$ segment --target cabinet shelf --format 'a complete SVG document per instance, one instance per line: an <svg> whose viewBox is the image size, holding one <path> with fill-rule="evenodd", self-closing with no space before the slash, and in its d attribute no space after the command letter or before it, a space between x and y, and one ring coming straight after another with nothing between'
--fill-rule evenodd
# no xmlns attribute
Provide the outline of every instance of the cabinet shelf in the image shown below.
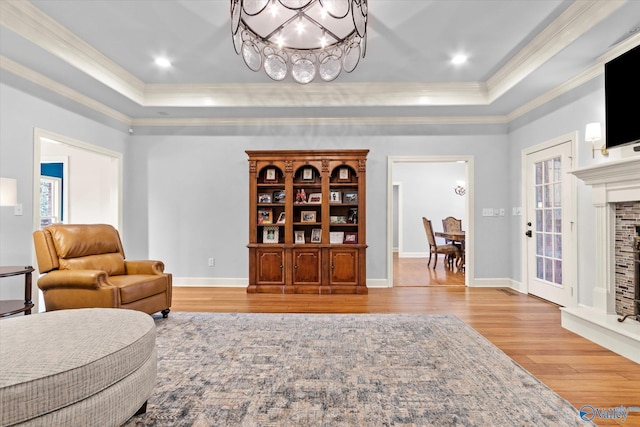
<svg viewBox="0 0 640 427"><path fill-rule="evenodd" d="M249 159L249 285L246 292L311 293L345 293L366 294L366 214L365 210L367 150L276 150L272 151L246 151ZM285 220L284 224L278 224L277 219L282 216ZM258 221L261 217L271 221L267 224ZM277 226L277 231L267 227Z"/></svg>

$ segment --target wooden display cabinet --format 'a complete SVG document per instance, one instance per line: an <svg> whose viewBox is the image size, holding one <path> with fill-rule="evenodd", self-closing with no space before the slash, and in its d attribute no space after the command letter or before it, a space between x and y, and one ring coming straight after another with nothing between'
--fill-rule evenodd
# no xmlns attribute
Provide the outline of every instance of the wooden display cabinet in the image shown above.
<svg viewBox="0 0 640 427"><path fill-rule="evenodd" d="M246 151L249 161L249 283L247 292L345 294L366 294L366 158L369 150L276 150L272 151Z"/></svg>

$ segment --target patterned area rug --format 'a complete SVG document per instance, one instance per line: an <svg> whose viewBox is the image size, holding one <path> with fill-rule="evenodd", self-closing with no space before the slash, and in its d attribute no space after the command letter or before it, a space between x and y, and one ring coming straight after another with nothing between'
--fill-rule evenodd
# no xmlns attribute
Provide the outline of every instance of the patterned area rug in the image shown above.
<svg viewBox="0 0 640 427"><path fill-rule="evenodd" d="M577 410L521 367L473 329L454 315L425 315L367 314L353 315L194 313L171 313L168 319L156 318L158 353L158 385L149 401L146 414L132 418L126 426L451 426L578 426L593 425L580 419Z"/></svg>

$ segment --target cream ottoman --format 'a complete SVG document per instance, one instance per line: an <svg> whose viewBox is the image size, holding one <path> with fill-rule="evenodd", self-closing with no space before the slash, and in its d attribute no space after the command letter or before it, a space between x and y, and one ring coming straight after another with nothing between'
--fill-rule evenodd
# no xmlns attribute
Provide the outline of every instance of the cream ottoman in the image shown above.
<svg viewBox="0 0 640 427"><path fill-rule="evenodd" d="M155 343L155 323L150 315L129 309L85 309L63 310L9 318L0 321L0 425L66 426L120 426L135 414L146 411L146 403L156 383L157 355Z"/></svg>

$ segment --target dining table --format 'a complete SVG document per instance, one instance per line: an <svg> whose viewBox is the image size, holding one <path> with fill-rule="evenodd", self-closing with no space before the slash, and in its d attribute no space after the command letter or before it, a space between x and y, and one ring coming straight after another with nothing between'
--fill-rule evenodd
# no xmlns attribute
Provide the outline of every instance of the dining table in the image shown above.
<svg viewBox="0 0 640 427"><path fill-rule="evenodd" d="M461 258L458 263L458 268L463 271L465 267L466 256L465 258L465 239L466 235L465 231L443 231L441 232L436 232L434 233L436 237L440 237L452 242L455 244L459 244L461 248Z"/></svg>

